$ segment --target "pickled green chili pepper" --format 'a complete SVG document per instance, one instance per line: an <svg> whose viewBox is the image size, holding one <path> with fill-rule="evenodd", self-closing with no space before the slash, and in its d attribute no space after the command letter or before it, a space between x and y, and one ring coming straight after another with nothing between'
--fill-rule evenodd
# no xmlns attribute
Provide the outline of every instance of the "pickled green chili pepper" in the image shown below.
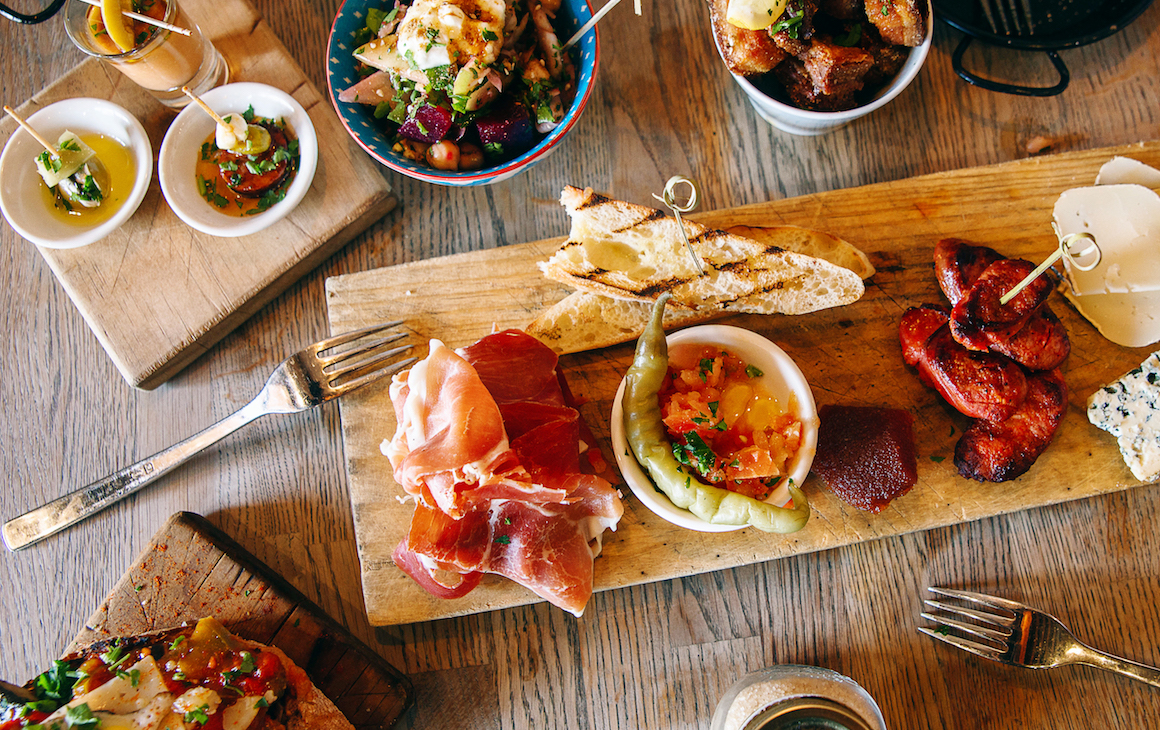
<svg viewBox="0 0 1160 730"><path fill-rule="evenodd" d="M658 298L650 321L638 341L633 363L627 374L623 403L626 436L633 453L657 486L677 507L686 509L709 524L750 525L766 532L789 533L803 528L811 515L806 495L790 481L788 488L795 506L791 509L774 506L737 493L702 483L693 475L685 471L673 455L662 418L658 395L668 369L667 345L662 325L665 304L670 296L666 293Z"/></svg>

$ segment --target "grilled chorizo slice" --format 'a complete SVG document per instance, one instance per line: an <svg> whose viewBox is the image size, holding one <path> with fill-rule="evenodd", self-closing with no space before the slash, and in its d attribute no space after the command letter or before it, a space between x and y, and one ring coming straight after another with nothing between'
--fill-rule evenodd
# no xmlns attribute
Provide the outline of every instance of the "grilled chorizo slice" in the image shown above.
<svg viewBox="0 0 1160 730"><path fill-rule="evenodd" d="M975 420L956 444L954 463L963 477L980 481L1000 482L1014 479L1024 474L1049 445L1063 419L1068 403L1067 386L1059 370L1054 368L1028 377L1028 394L1022 405L1010 418L1000 421Z"/></svg>
<svg viewBox="0 0 1160 730"><path fill-rule="evenodd" d="M964 297L954 304L951 315L951 330L955 340L970 350L987 351L994 339L1008 339L1020 329L1050 294L1053 284L1043 276L1036 278L1006 304L1000 304L1001 297L1022 281L1036 267L1024 259L1005 259L992 263L971 286Z"/></svg>

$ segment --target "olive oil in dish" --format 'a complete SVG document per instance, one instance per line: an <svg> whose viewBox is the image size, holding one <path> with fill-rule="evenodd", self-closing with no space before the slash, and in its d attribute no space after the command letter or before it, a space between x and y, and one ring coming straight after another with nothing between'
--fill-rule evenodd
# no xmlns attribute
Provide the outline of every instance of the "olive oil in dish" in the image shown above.
<svg viewBox="0 0 1160 730"><path fill-rule="evenodd" d="M89 228L110 219L124 203L134 184L136 176L136 166L130 151L114 138L101 134L79 134L79 138L93 150L103 169L96 176L104 196L101 204L93 208L86 208L79 205L70 205L39 179L41 197L50 216L55 219L80 228Z"/></svg>

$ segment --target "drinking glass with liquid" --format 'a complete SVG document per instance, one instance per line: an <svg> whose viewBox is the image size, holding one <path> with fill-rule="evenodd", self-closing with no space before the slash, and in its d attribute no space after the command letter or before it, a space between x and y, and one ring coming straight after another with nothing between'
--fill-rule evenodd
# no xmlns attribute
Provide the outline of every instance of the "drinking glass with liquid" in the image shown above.
<svg viewBox="0 0 1160 730"><path fill-rule="evenodd" d="M130 19L126 21L134 45L126 51L115 42L105 25L101 9L78 0L68 0L65 9L65 26L70 39L84 53L101 59L113 66L135 83L148 91L164 105L175 108L182 108L191 101L181 90L185 85L198 95L228 81L229 69L221 54L180 8L177 0L135 0L129 5L136 12L191 31L189 36L161 27Z"/></svg>
<svg viewBox="0 0 1160 730"><path fill-rule="evenodd" d="M718 705L712 719L711 730L887 730L882 714L871 696L854 681L834 671L817 667L797 665L781 665L747 675L727 690Z"/></svg>

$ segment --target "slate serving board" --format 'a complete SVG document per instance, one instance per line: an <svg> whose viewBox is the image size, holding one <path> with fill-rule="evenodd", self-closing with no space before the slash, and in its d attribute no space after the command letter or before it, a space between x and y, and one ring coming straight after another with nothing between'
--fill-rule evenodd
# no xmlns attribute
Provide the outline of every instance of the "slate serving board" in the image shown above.
<svg viewBox="0 0 1160 730"><path fill-rule="evenodd" d="M1085 409L1089 394L1142 362L1151 348L1127 349L1110 343L1055 294L1051 304L1069 329L1073 350L1063 369L1070 389L1069 409L1052 445L1024 477L1004 484L982 484L961 479L952 463L955 444L968 423L902 363L897 329L901 314L910 305L944 301L933 276L932 252L937 239L954 236L991 246L1009 256L1042 261L1057 244L1050 226L1053 202L1067 188L1093 184L1099 166L1117 153L1160 165L1160 142L1064 154L758 204L695 216L713 227L793 224L828 231L866 250L878 270L862 299L853 305L803 316L735 316L722 321L752 329L778 343L801 366L818 402L903 408L914 414L919 467L917 486L878 515L860 512L834 497L815 476L803 485L814 511L806 529L785 537L751 530L720 534L693 533L660 520L626 492L626 512L617 532L607 535L594 577L597 591L673 578L907 533L1138 486L1124 465L1113 438L1087 423ZM421 341L435 336L453 348L471 343L495 327L523 327L569 290L540 276L535 262L548 258L560 238L333 277L327 283L330 325L336 333L386 319L402 318ZM394 415L385 384L346 397L339 406L367 611L373 625L409 623L539 601L532 593L497 576L487 576L475 591L456 601L432 598L393 565L389 556L409 525L411 507L395 499L402 494L378 445L395 431ZM630 344L560 358L574 394L591 400L581 409L608 457L608 421L613 395L631 360ZM566 216L561 212L560 234L567 231Z"/></svg>

